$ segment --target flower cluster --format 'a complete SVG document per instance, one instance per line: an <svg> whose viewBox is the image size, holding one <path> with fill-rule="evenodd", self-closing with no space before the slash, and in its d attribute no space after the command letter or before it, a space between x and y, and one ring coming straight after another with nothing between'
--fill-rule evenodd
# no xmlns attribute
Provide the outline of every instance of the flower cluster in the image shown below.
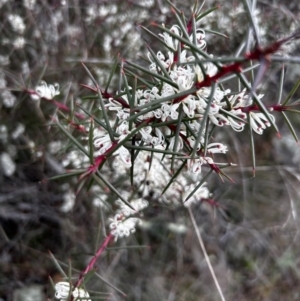
<svg viewBox="0 0 300 301"><path fill-rule="evenodd" d="M126 237L135 232L136 226L141 223L140 214L147 206L150 193L149 182L158 191L164 191L164 195L156 195L157 200L187 207L211 196L205 182L201 182L203 165L220 175L224 175L219 166L227 163L216 163L215 158L222 154L226 154L228 150L227 146L216 140L211 134L215 128L230 128L237 132L242 132L247 124L254 132L261 135L265 129L275 123L275 118L271 113L273 108L269 106L269 111L261 110L262 94L257 95L249 94L246 89L233 92L218 84L218 79L226 73L240 72L240 65L234 63L229 67L213 61L213 55L206 53L206 35L204 30L190 27L185 29L176 24L169 29L162 25L163 33L159 35L160 42L169 50L165 53L161 50L155 54L152 50L148 53L149 65L148 73L155 80L134 88L127 85L124 90L115 95L87 86L91 90L102 94L100 98L101 104L99 109L104 117L106 124L95 127L89 135L94 148L92 152L94 158L88 158L93 162L81 178L90 175L103 167L109 156L115 156L112 165L120 175L131 166L132 178L131 185L135 185L143 199L125 201L124 190L117 204L118 208L109 220L109 228L116 241L119 237ZM37 87L33 96L50 100L59 94L59 85L48 85L42 81ZM175 177L172 176L173 171L180 168L182 172ZM111 205L105 206L105 197L100 200L104 208L111 208ZM88 135L88 128L76 127ZM125 170L117 163L119 159L124 163ZM82 151L86 154L89 152L87 148ZM187 169L189 181L185 178ZM75 126L73 120L70 125ZM129 194L127 199L133 198ZM53 102L60 107L60 104Z"/></svg>
<svg viewBox="0 0 300 301"><path fill-rule="evenodd" d="M52 84L54 85L50 84L49 85L44 81L40 81L40 83L35 88L35 94L32 94L31 97L34 100L39 100L40 98L44 98L50 100L54 98L56 96L60 94L59 88L59 84L58 83Z"/></svg>
<svg viewBox="0 0 300 301"><path fill-rule="evenodd" d="M141 219L133 217L129 217L126 220L124 216L120 214L115 214L114 218L110 218L110 228L111 232L115 238L115 242L120 237L128 237L128 236L136 231L136 228L135 230L137 224L141 223Z"/></svg>
<svg viewBox="0 0 300 301"><path fill-rule="evenodd" d="M102 94L102 104L99 110L105 110L104 114L110 113L109 123L104 127L95 127L92 134L94 147L94 158L95 162L88 170L87 175L97 170L107 158L111 154L120 158L126 168L131 167L133 158L137 172L133 171L133 181L143 197L149 196L149 189L144 183L151 183L161 190L170 182L170 190L175 192L175 197L169 192L163 196L158 196L159 200L169 203L169 199L173 199L172 204L187 206L208 198L209 192L205 182L198 186L187 182L183 176L177 176L177 182L172 179L170 170L184 164L191 175L200 175L204 164L213 171L222 174L219 163L215 163L215 156L221 154L227 154L228 147L207 134L216 127L230 127L237 132L243 131L247 123L258 134L271 125L270 121L275 122L274 116L270 113L261 112L259 108L245 89L234 93L216 84L203 84L208 79L216 77L222 65L218 65L209 61L213 56L206 53L206 36L204 30L196 28L193 34L185 32L177 24L168 29L163 25L164 32L159 35L161 42L169 49L165 55L162 51L148 53L149 71L156 80L144 90L143 86L135 89L129 86L117 96L99 90ZM109 219L111 232L116 241L119 237L128 236L135 231L136 225L141 223L141 218L134 216L148 206L148 201L138 200L125 204L124 200L116 202L119 208L113 217ZM31 97L51 100L60 93L58 84L48 85L42 80ZM154 176L151 175L150 164L156 164ZM150 150L154 151L151 162L148 167L149 155ZM141 148L133 157L135 146ZM161 170L162 177L159 181L158 170ZM257 95L257 100L261 101L263 95ZM201 176L192 181L198 183ZM201 52L193 50L192 45ZM121 173L120 166L117 171ZM186 42L181 41L186 37Z"/></svg>
<svg viewBox="0 0 300 301"><path fill-rule="evenodd" d="M142 224L142 219L132 216L137 214L149 206L148 201L141 199L139 199L130 201L130 207L119 200L116 201L116 204L119 208L115 216L109 219L111 224L109 225L111 232L115 238L115 242L119 237L127 237L131 234L135 232L136 225Z"/></svg>
<svg viewBox="0 0 300 301"><path fill-rule="evenodd" d="M89 294L87 291L81 288L77 288L77 287L73 289L70 288L70 283L68 282L59 282L55 284L55 297L60 300L62 301L66 301L71 299L72 297L74 301L81 301L79 300L91 301Z"/></svg>
<svg viewBox="0 0 300 301"><path fill-rule="evenodd" d="M206 58L212 58L212 55L190 55L191 51L190 46L180 43L183 33L179 26L175 25L167 31L159 35L169 50L166 56L159 50L154 58L153 52L148 54L150 64L149 69L153 74L159 76L158 83L146 89L136 89L133 101L134 109L130 111L130 103L128 99L128 92L132 94L132 88L121 98L107 97L105 105L107 110L116 112L116 132L119 142L125 139L134 129L134 125L129 129L129 121L136 113L135 126L143 122L147 124L139 130L139 139L134 143L138 145L149 146L175 152L183 152L188 158L192 149L197 149L197 155L187 161L187 166L192 173L200 173L202 164L213 166L214 162L213 156L218 153L225 154L228 147L218 142L207 143L202 125L208 117L208 128L229 126L237 132L243 131L247 122L257 134L262 134L264 129L272 124L268 120L276 121L271 112L266 115L253 106L253 101L245 89L239 92L232 93L229 89L224 90L216 84L214 89L211 85L205 86L200 84L207 78L215 77L218 72L217 66L211 62L207 62ZM96 134L94 144L101 155L112 146L111 136L101 130L101 134ZM205 33L202 29L197 29L195 38L190 34L189 43L194 42L195 46L203 52L206 46ZM119 154L123 162L129 167L131 166L131 157L126 145L122 145L116 154ZM186 120L186 122L179 122L179 117ZM264 95L258 95L259 101ZM159 79L165 76L165 80Z"/></svg>

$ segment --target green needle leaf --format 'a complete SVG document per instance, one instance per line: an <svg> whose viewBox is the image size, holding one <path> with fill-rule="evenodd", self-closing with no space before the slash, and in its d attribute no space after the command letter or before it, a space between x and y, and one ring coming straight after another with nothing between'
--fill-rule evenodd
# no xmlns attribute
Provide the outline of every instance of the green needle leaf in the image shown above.
<svg viewBox="0 0 300 301"><path fill-rule="evenodd" d="M171 178L170 180L163 190L163 193L162 191L161 196L166 192L173 182L177 177L185 166L187 161L188 160L184 160L180 167L179 167Z"/></svg>
<svg viewBox="0 0 300 301"><path fill-rule="evenodd" d="M122 202L123 202L130 208L135 211L135 210L131 205L119 192L110 182L110 181L103 177L99 171L98 169L96 172L96 174L93 174L93 177L96 182L100 182L98 181L100 180L114 193L120 198Z"/></svg>
<svg viewBox="0 0 300 301"><path fill-rule="evenodd" d="M104 103L102 96L102 93L96 81L91 73L87 67L82 63L83 66L86 71L91 79L93 83L97 89L98 93L98 96L101 108L105 122L107 129L109 135L112 142L114 142L114 136L109 120Z"/></svg>
<svg viewBox="0 0 300 301"><path fill-rule="evenodd" d="M256 166L255 149L254 137L252 127L250 125L250 114L248 114L247 117L249 125L249 136L250 140L251 154L252 162L253 174L255 177Z"/></svg>
<svg viewBox="0 0 300 301"><path fill-rule="evenodd" d="M283 103L282 106L285 106L287 103L288 105L288 103L293 96L295 92L296 92L300 85L300 78L295 84L292 89L288 95L286 99Z"/></svg>
<svg viewBox="0 0 300 301"><path fill-rule="evenodd" d="M293 127L290 121L286 115L285 112L281 112L291 132L294 138L297 143L299 142L299 140L297 136L296 132Z"/></svg>
<svg viewBox="0 0 300 301"><path fill-rule="evenodd" d="M64 277L66 279L68 278L67 275L64 271L59 263L53 254L49 251L49 254L56 267L58 270Z"/></svg>
<svg viewBox="0 0 300 301"><path fill-rule="evenodd" d="M184 201L185 202L191 197L193 196L198 189L202 186L206 179L210 176L213 171L212 168L203 178L199 183L187 197Z"/></svg>
<svg viewBox="0 0 300 301"><path fill-rule="evenodd" d="M149 75L162 81L163 82L167 83L174 87L174 88L178 89L178 87L176 83L175 83L171 80L165 77L164 76L153 72L148 69L136 64L129 61L126 61L127 64Z"/></svg>
<svg viewBox="0 0 300 301"><path fill-rule="evenodd" d="M119 61L119 57L117 57L112 67L109 78L107 84L105 88L105 91L109 91L108 90L110 86L111 81L116 72L116 70L118 66Z"/></svg>
<svg viewBox="0 0 300 301"><path fill-rule="evenodd" d="M85 114L86 114L100 126L106 130L107 130L107 128L105 124L93 115L87 110L83 107L79 105L78 106L81 110L85 112Z"/></svg>
<svg viewBox="0 0 300 301"><path fill-rule="evenodd" d="M86 173L86 169L80 169L73 171L69 171L63 174L57 175L49 178L48 180L55 180L64 179L64 178L76 176L84 173L85 171Z"/></svg>
<svg viewBox="0 0 300 301"><path fill-rule="evenodd" d="M283 88L285 73L285 69L284 65L282 65L280 77L279 88L277 102L277 104L280 104L281 102Z"/></svg>
<svg viewBox="0 0 300 301"><path fill-rule="evenodd" d="M172 155L177 156L184 157L184 154L182 153L177 152L169 150L165 150L161 149L152 148L145 146L141 146L125 144L126 148L140 150L150 152L157 153L161 153L167 155Z"/></svg>
<svg viewBox="0 0 300 301"><path fill-rule="evenodd" d="M89 152L80 144L78 140L74 137L60 124L58 120L57 119L56 123L63 133L72 141L75 146L79 149L86 155L87 155L88 158L89 156Z"/></svg>
<svg viewBox="0 0 300 301"><path fill-rule="evenodd" d="M196 17L196 21L199 21L200 20L214 11L220 8L220 6L215 6L217 7L214 7L206 11L202 14L198 14ZM207 31L206 29L205 31Z"/></svg>
<svg viewBox="0 0 300 301"><path fill-rule="evenodd" d="M94 162L94 124L93 120L90 121L89 136L89 143L90 163L93 164Z"/></svg>
<svg viewBox="0 0 300 301"><path fill-rule="evenodd" d="M209 110L210 112L210 107L213 101L216 87L216 83L214 82L212 85L211 91L205 112L201 121L201 125L197 135L193 149L191 155L191 156L193 159L196 154L198 145L199 145L201 139L202 133L206 125L206 122L208 118Z"/></svg>

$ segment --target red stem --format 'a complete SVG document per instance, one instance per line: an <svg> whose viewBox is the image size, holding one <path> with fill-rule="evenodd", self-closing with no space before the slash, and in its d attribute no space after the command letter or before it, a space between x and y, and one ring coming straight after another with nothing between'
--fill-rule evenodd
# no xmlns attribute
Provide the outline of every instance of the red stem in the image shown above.
<svg viewBox="0 0 300 301"><path fill-rule="evenodd" d="M96 262L104 251L114 236L110 233L105 239L103 243L100 247L95 255L90 261L86 268L81 272L77 281L74 287L79 287L82 283L86 274L93 269Z"/></svg>
<svg viewBox="0 0 300 301"><path fill-rule="evenodd" d="M42 99L52 103L59 109L63 111L70 112L70 108L68 107L64 104L57 101L53 99L49 99L44 97L41 97L39 95L36 91L28 89L24 89L25 92L31 95L36 95L38 96ZM83 120L85 117L84 115L77 112L74 112L74 115L78 118Z"/></svg>

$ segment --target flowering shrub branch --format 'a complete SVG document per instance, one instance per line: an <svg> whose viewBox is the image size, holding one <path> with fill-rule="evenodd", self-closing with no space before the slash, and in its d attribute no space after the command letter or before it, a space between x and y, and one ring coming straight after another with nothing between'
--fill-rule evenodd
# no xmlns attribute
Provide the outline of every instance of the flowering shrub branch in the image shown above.
<svg viewBox="0 0 300 301"><path fill-rule="evenodd" d="M222 64L222 59L215 58L206 51L206 32L196 24L209 12L201 14L197 8L187 24L185 18L173 7L173 12L177 23L169 29L164 25L151 24L163 31L156 37L165 48L156 52L148 46L148 66L144 67L130 61L122 60L119 67L120 71L119 80L122 84L122 89L115 93L108 92L109 83L116 71L114 67L106 88L101 89L88 68L83 65L94 86L84 84L80 85L94 94L84 97L84 100L97 105L95 112L91 112L86 105L82 104L77 107L85 114L76 112L66 119L64 124L57 121L57 126L89 160L83 167L78 180L88 179L101 183L118 197L116 210L112 210L113 216L108 218L110 232L97 252L80 275L74 287L79 290L87 273L93 269L96 262L112 240L131 235L142 221L142 213L150 204L145 198L144 191L140 191L142 197L135 198L135 193L120 192L105 175L107 162L116 162L118 172L130 172L130 183L126 183L129 189L138 191L153 169L155 174L152 179L155 184L155 189L161 191L157 197L159 201L189 208L195 203L206 202L217 207L216 202L211 199L206 183L212 172L234 182L222 169L233 164L226 162L219 163L214 160L228 153L228 147L214 137L215 131L231 129L239 133L249 126L251 139L254 131L261 136L267 128L272 126L278 133L273 112L282 113L295 137L296 135L284 112L300 112L293 109L300 103L288 104L290 97L281 103L264 105L263 94L257 94L256 87L271 61L270 56L278 51L283 44L300 36L298 32L286 38L277 41L266 47L257 46L253 51L247 53L241 58L227 58L223 60L227 64ZM51 102L61 111L72 112L67 106L53 99L59 94L58 85L51 85L41 82L35 90L25 89L34 98L44 99ZM251 84L246 77L243 66L253 61L258 61L260 65L257 76ZM227 75L237 78L243 87L236 92L225 88L219 83ZM88 140L87 144L79 142L68 129L69 124L84 136L82 140ZM66 300L65 284L57 285L57 298ZM203 166L208 167L209 171L203 176ZM187 174L195 180L189 182L185 179ZM152 36L155 36L150 30L140 27Z"/></svg>

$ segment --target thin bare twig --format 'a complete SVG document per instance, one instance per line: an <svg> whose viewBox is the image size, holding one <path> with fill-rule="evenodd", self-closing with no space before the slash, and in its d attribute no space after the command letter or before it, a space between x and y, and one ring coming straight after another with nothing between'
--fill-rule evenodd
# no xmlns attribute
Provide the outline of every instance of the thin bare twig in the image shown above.
<svg viewBox="0 0 300 301"><path fill-rule="evenodd" d="M222 301L226 301L221 288L218 281L213 269L208 255L205 247L199 230L197 225L192 211L190 206L189 205L188 210L189 214L195 231L201 248L210 271Z"/></svg>

